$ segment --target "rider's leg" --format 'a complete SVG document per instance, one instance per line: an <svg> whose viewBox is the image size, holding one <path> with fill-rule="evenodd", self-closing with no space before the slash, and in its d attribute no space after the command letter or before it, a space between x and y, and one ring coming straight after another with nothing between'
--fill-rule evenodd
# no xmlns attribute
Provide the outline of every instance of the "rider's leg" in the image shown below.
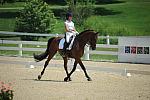
<svg viewBox="0 0 150 100"><path fill-rule="evenodd" d="M63 52L65 55L66 51L67 45L66 41L64 43Z"/></svg>
<svg viewBox="0 0 150 100"><path fill-rule="evenodd" d="M65 34L65 38L67 44L68 42L69 44L70 38L72 35L72 33L68 32Z"/></svg>
<svg viewBox="0 0 150 100"><path fill-rule="evenodd" d="M65 40L63 50L63 55L67 54L66 53L66 50L68 46L70 36L67 32L65 35Z"/></svg>
<svg viewBox="0 0 150 100"><path fill-rule="evenodd" d="M76 37L72 36L72 39L70 43L68 49L69 47L69 51L71 49L75 38Z"/></svg>

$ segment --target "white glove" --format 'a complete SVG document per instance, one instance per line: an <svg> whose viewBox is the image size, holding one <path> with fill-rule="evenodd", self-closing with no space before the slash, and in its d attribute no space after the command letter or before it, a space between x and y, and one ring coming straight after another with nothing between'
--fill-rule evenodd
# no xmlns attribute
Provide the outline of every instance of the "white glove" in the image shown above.
<svg viewBox="0 0 150 100"><path fill-rule="evenodd" d="M76 33L75 31L76 35L80 34L76 31Z"/></svg>

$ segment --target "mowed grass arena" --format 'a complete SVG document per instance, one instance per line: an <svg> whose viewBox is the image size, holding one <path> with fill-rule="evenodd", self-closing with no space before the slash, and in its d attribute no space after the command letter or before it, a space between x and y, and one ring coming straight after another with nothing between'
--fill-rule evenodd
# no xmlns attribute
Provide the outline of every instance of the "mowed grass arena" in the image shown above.
<svg viewBox="0 0 150 100"><path fill-rule="evenodd" d="M63 80L66 75L63 66L63 61L61 60L52 60L46 70L41 80L37 80L37 77L40 73L44 65L40 64L35 65L35 68L30 68L26 62L34 62L34 58L30 58L10 57L0 56L0 81L4 81L6 83L12 83L13 88L14 92L14 100L150 100L150 65L142 64L117 63L107 62L99 62L85 61L83 62L85 66L95 67L93 66L117 69L121 68L123 69L125 68L131 72L131 76L129 77L114 73L110 72L110 73L104 71L96 70L88 70L89 75L90 75L93 80L93 81L88 82L84 76L83 71L78 70L73 73L72 77L72 81L70 82L64 82ZM60 66L58 67L54 66L55 64Z"/></svg>

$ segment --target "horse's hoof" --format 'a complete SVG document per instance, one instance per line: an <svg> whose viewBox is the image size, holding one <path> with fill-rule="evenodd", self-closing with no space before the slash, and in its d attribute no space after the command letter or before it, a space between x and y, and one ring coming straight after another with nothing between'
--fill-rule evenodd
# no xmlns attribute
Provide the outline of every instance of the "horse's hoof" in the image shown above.
<svg viewBox="0 0 150 100"><path fill-rule="evenodd" d="M41 78L41 75L38 75L38 80L42 79Z"/></svg>
<svg viewBox="0 0 150 100"><path fill-rule="evenodd" d="M65 77L64 80L66 83L68 81L68 77Z"/></svg>
<svg viewBox="0 0 150 100"><path fill-rule="evenodd" d="M86 79L89 81L92 81L92 79L90 78Z"/></svg>
<svg viewBox="0 0 150 100"><path fill-rule="evenodd" d="M71 77L70 79L69 77L69 81L72 81Z"/></svg>

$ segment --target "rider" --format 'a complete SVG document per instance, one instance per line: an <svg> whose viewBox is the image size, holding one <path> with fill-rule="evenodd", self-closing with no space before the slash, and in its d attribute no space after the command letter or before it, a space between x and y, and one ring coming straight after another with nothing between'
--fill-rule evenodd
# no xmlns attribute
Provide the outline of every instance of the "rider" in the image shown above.
<svg viewBox="0 0 150 100"><path fill-rule="evenodd" d="M68 12L66 15L65 28L65 41L63 49L63 53L65 54L66 52L66 48L69 46L70 38L73 37L73 40L78 33L75 28L74 23L72 21L72 13Z"/></svg>

